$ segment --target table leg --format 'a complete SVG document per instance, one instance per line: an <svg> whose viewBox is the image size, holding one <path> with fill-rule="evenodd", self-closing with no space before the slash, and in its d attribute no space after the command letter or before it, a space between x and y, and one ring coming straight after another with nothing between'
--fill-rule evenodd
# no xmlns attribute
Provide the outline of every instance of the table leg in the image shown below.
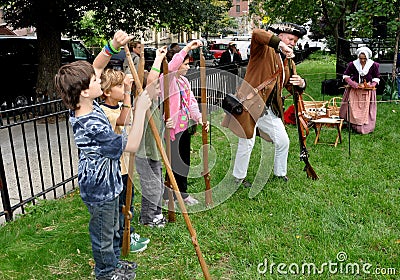
<svg viewBox="0 0 400 280"><path fill-rule="evenodd" d="M315 122L315 127L316 137L314 143L315 144L317 144L319 139L320 133L322 126L322 124L316 123Z"/></svg>

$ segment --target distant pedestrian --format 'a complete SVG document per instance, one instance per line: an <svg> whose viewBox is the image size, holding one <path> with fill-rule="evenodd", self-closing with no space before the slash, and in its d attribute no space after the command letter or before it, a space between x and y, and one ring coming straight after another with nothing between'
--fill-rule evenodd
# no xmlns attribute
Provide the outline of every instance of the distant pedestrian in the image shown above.
<svg viewBox="0 0 400 280"><path fill-rule="evenodd" d="M307 41L304 46L304 49L308 49L309 47L309 43Z"/></svg>
<svg viewBox="0 0 400 280"><path fill-rule="evenodd" d="M298 50L302 50L302 44L300 43L298 43L297 48L298 46Z"/></svg>
<svg viewBox="0 0 400 280"><path fill-rule="evenodd" d="M140 56L142 48L142 46L141 42L137 41L132 41L134 42L130 42L128 46L131 53L132 60L135 67L136 71L138 71L138 67L140 62ZM126 74L131 74L130 68L129 67L128 60L125 58L123 65L123 69Z"/></svg>
<svg viewBox="0 0 400 280"><path fill-rule="evenodd" d="M226 70L227 71L235 75L238 75L238 65L242 60L241 56L238 52L235 44L231 43L229 43L226 51L221 54L219 65L221 65L220 69Z"/></svg>

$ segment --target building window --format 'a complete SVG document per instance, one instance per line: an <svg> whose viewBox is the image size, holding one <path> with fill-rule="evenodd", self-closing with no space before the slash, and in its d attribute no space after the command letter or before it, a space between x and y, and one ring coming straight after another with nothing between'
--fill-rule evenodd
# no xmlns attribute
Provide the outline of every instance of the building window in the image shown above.
<svg viewBox="0 0 400 280"><path fill-rule="evenodd" d="M240 3L240 0L236 0L237 3Z"/></svg>
<svg viewBox="0 0 400 280"><path fill-rule="evenodd" d="M236 12L239 13L240 13L240 5L236 5Z"/></svg>

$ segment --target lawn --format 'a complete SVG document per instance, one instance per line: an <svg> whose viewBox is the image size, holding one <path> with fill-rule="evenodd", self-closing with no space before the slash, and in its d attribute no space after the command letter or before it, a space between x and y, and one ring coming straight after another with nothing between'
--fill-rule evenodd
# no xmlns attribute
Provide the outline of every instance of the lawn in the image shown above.
<svg viewBox="0 0 400 280"><path fill-rule="evenodd" d="M400 105L395 102L378 103L377 125L374 134L360 135L343 130L343 142L336 147L312 144L316 134L312 130L307 140L311 163L320 179L316 181L308 179L303 171L304 163L299 161L299 146L296 127L288 125L287 130L291 141L288 163L288 176L290 180L286 183L271 176L273 145L257 139L252 155L248 176L255 186L250 190L235 186L230 176L238 138L219 126L223 113L219 110L212 115L212 133L210 158L211 180L213 191L214 207L206 208L202 206L189 208L189 216L196 231L199 245L213 279L400 279L400 273L400 208L399 147L397 143L400 138L399 117ZM87 226L88 222L88 213L77 192L56 201L43 201L37 206L28 209L28 214L0 227L0 279L94 279L92 272L93 263ZM152 239L148 249L138 254L130 254L127 258L138 263L137 279L204 279L187 227L181 214L177 214L177 222L168 224L164 229L153 229L138 225L138 214L134 218L137 233ZM320 91L322 79L335 78L334 60L330 57L316 56L298 65L298 72L307 79L307 92L316 100L323 100ZM201 135L197 133L193 138L193 166L188 189L204 202L204 181L200 174L202 168L200 159ZM140 187L136 179L135 209L137 214L140 208ZM336 136L333 130L325 129L322 133L323 140L329 141ZM288 98L286 105L293 101Z"/></svg>

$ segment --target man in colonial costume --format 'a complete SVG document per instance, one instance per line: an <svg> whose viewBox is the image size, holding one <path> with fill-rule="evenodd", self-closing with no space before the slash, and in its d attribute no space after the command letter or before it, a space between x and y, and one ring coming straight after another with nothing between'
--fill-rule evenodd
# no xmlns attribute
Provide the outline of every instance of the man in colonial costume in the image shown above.
<svg viewBox="0 0 400 280"><path fill-rule="evenodd" d="M237 94L238 98L243 101L245 111L239 115L233 115L227 114L223 120L222 125L231 129L239 138L233 174L237 183L241 183L246 187L251 187L250 183L245 180L252 150L255 142L256 127L264 138L269 138L275 145L274 166L274 175L287 181L287 160L289 148L289 139L282 120L283 116L282 92L284 87L290 92L292 86L296 86L298 91L302 92L307 84L296 72L295 63L288 58L293 57L293 49L299 39L306 34L306 29L296 24L290 23L272 24L269 29L277 34L260 29L255 29L252 34L250 57L243 83L240 87ZM289 61L292 65L293 75L289 74Z"/></svg>

